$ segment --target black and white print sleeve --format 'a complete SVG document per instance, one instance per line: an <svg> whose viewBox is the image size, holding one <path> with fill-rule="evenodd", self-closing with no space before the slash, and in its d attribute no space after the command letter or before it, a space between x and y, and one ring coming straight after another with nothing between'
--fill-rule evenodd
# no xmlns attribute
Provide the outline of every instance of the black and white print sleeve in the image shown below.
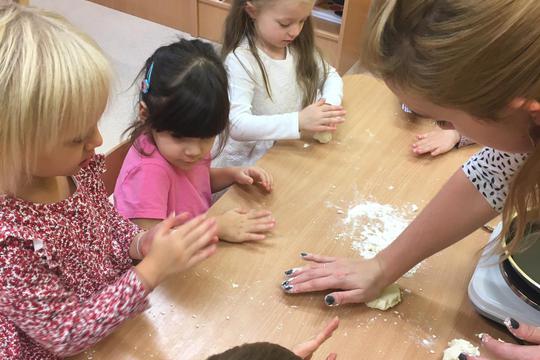
<svg viewBox="0 0 540 360"><path fill-rule="evenodd" d="M514 176L521 167L527 158L529 154L519 153L507 153L492 148L486 147L471 157L462 167L465 174L495 211L501 213L507 196L510 184Z"/></svg>

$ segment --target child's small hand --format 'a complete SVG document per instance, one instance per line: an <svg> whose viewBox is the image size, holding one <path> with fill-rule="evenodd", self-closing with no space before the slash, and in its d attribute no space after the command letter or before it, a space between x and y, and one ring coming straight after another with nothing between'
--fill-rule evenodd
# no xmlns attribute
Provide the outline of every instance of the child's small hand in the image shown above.
<svg viewBox="0 0 540 360"><path fill-rule="evenodd" d="M149 252L155 237L160 228L161 222L159 224L152 227L148 230L143 233L141 238L137 240L137 239L133 240L135 241L136 253L142 257L140 258L144 258ZM171 226L173 229L185 223L190 218L190 214L186 212L180 214L173 217L172 220Z"/></svg>
<svg viewBox="0 0 540 360"><path fill-rule="evenodd" d="M221 240L232 242L239 242L263 240L266 238L265 232L266 233L274 228L276 222L270 211L264 210L253 210L247 211L240 209L234 209L226 212L218 217L218 235Z"/></svg>
<svg viewBox="0 0 540 360"><path fill-rule="evenodd" d="M303 359L311 359L313 354L327 339L331 337L333 333L337 328L339 324L339 318L335 317L330 321L322 331L313 338L307 341L302 343L295 346L292 350L295 354ZM329 354L326 360L335 360L338 356L334 353Z"/></svg>
<svg viewBox="0 0 540 360"><path fill-rule="evenodd" d="M455 130L449 130L437 129L437 130L416 136L417 141L412 146L412 151L417 155L421 155L429 152L433 157L447 152L454 148L456 144L460 141L460 134Z"/></svg>
<svg viewBox="0 0 540 360"><path fill-rule="evenodd" d="M321 99L305 108L299 113L299 126L301 131L310 131L314 132L331 131L335 131L337 125L342 123L345 121L344 116L347 114L343 107L326 104L325 99Z"/></svg>
<svg viewBox="0 0 540 360"><path fill-rule="evenodd" d="M217 248L216 244L218 240L217 236L217 226L216 219L210 218L209 220L204 214L191 220L180 226L176 226L175 217L169 217L159 224L157 229L148 254L136 268L138 273L146 288L150 290L154 288L166 278L170 275L184 271L200 262L213 254Z"/></svg>
<svg viewBox="0 0 540 360"><path fill-rule="evenodd" d="M270 173L263 169L259 167L249 167L247 168L238 168L238 170L235 174L235 178L234 179L236 183L245 185L245 184L249 185L257 183L264 187L266 191L271 192L273 185L273 178Z"/></svg>

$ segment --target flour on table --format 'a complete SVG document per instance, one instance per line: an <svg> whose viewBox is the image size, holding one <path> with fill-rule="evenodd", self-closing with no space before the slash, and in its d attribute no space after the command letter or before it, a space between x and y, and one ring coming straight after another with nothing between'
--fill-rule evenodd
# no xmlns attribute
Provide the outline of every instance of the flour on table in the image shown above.
<svg viewBox="0 0 540 360"><path fill-rule="evenodd" d="M414 207L410 204L402 209L387 204L383 204L368 200L365 200L349 208L346 217L343 222L348 228L344 234L339 237L348 237L353 239L352 246L361 256L367 259L375 257L377 253L384 249L396 239L408 225L412 216L411 211ZM419 263L405 274L406 278L412 276L419 269L420 265Z"/></svg>
<svg viewBox="0 0 540 360"><path fill-rule="evenodd" d="M459 354L463 353L474 356L479 356L480 354L479 349L473 345L468 341L463 339L452 339L448 344L449 347L444 351L443 356L443 360L459 360Z"/></svg>

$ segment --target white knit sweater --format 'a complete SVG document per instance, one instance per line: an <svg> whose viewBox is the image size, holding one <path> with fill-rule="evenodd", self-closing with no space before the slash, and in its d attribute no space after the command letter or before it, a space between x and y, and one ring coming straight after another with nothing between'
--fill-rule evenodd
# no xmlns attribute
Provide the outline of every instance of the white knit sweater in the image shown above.
<svg viewBox="0 0 540 360"><path fill-rule="evenodd" d="M213 167L243 166L252 165L264 155L272 146L275 140L286 139L296 139L300 138L298 114L302 107L302 92L296 80L296 55L287 48L286 58L282 60L271 59L263 50L257 50L266 70L271 93L270 98L265 89L263 77L255 58L250 51L246 39L241 45L226 57L225 64L229 77L229 94L231 102L229 137L224 150L212 163ZM341 78L334 68L327 64L328 74L324 86L320 89L318 98L325 98L327 103L340 106L343 95L343 83ZM320 67L322 75L322 63Z"/></svg>

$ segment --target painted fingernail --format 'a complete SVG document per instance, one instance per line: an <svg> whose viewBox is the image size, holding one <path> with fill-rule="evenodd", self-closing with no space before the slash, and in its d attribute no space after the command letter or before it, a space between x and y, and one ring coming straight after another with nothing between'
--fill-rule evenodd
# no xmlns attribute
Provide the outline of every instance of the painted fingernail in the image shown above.
<svg viewBox="0 0 540 360"><path fill-rule="evenodd" d="M512 318L506 318L504 322L506 326L515 330L519 328L520 325L518 321Z"/></svg>
<svg viewBox="0 0 540 360"><path fill-rule="evenodd" d="M288 292L292 292L293 286L291 285L287 285L282 287L284 291Z"/></svg>
<svg viewBox="0 0 540 360"><path fill-rule="evenodd" d="M281 285L283 288L287 286L288 284L289 286L289 280L285 280L287 281L283 281Z"/></svg>
<svg viewBox="0 0 540 360"><path fill-rule="evenodd" d="M326 295L324 299L325 303L329 306L337 306L335 299L332 295Z"/></svg>
<svg viewBox="0 0 540 360"><path fill-rule="evenodd" d="M467 360L467 355L464 353L460 353L458 357L459 360Z"/></svg>
<svg viewBox="0 0 540 360"><path fill-rule="evenodd" d="M300 269L298 268L292 268L290 269L286 271L285 270L285 275L290 276L297 272ZM289 280L291 280L290 278Z"/></svg>
<svg viewBox="0 0 540 360"><path fill-rule="evenodd" d="M301 252L300 256L301 254L301 257L304 257L308 255L309 254L305 252Z"/></svg>

